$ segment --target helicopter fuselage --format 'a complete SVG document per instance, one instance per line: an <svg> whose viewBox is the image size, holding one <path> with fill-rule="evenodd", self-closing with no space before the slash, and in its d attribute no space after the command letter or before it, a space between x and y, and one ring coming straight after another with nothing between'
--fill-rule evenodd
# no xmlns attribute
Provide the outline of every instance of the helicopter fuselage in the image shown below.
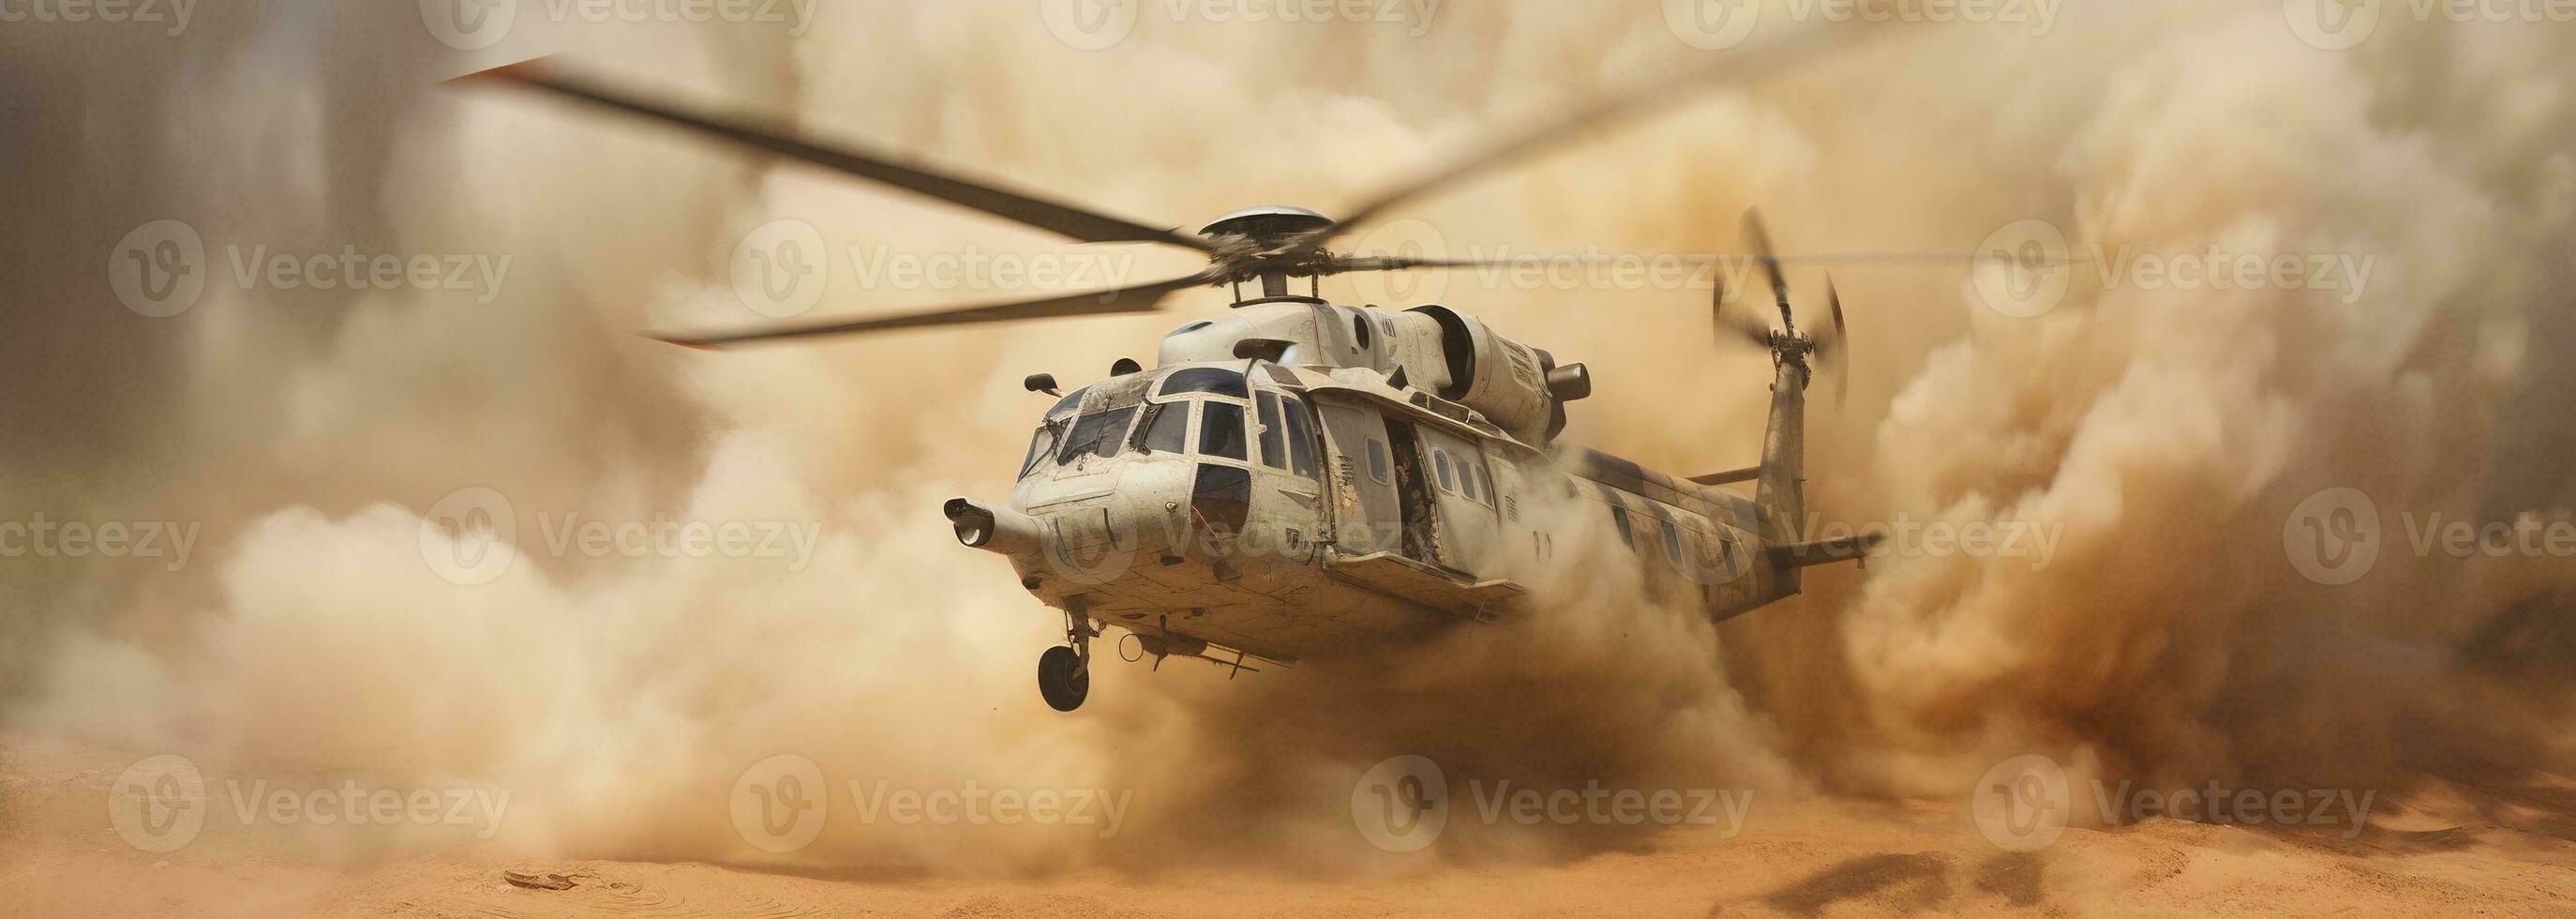
<svg viewBox="0 0 2576 919"><path fill-rule="evenodd" d="M1794 525L1758 501L1646 470L1628 461L1576 447L1543 448L1443 392L1474 397L1439 338L1462 327L1433 309L1396 313L1302 301L1249 304L1226 317L1185 325L1165 339L1160 366L1110 378L1062 397L1039 424L1006 506L956 499L946 507L963 543L1007 555L1031 594L1066 612L1078 644L1093 622L1124 626L1145 654L1295 661L1463 623L1506 619L1526 592L1526 576L1554 557L1569 514L1595 514L1623 543L1649 582L1695 595L1713 617L1728 618L1796 592L1795 573L1767 563L1766 550L1790 540ZM1518 427L1542 436L1562 414L1505 400ZM1533 352L1527 382L1542 382L1553 361Z"/></svg>

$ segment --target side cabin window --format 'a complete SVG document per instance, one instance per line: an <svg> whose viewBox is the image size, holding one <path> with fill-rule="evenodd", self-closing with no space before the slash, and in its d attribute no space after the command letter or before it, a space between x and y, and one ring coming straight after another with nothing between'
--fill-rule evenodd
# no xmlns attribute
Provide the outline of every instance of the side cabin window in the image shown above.
<svg viewBox="0 0 2576 919"><path fill-rule="evenodd" d="M1628 511L1623 504L1617 503L1617 499L1613 498L1613 502L1610 506L1611 517L1618 535L1624 546L1634 549L1633 535L1631 530Z"/></svg>
<svg viewBox="0 0 2576 919"><path fill-rule="evenodd" d="M1671 520L1666 519L1661 522L1662 534L1668 561L1677 565L1682 562L1682 543L1677 529Z"/></svg>
<svg viewBox="0 0 2576 919"><path fill-rule="evenodd" d="M1250 472L1239 467L1202 463L1197 466L1193 485L1192 506L1195 513L1220 537L1230 536L1241 531L1248 519L1252 493Z"/></svg>
<svg viewBox="0 0 2576 919"><path fill-rule="evenodd" d="M1436 472L1439 488L1443 491L1454 493L1458 491L1452 466L1447 451L1434 449L1434 453Z"/></svg>
<svg viewBox="0 0 2576 919"><path fill-rule="evenodd" d="M1389 484L1391 480L1391 464L1386 444L1381 439L1369 436L1366 440L1367 461L1371 477L1380 484Z"/></svg>
<svg viewBox="0 0 2576 919"><path fill-rule="evenodd" d="M1317 476L1316 427L1310 407L1303 399L1291 396L1282 399L1287 431L1292 471L1299 476L1313 480Z"/></svg>
<svg viewBox="0 0 2576 919"><path fill-rule="evenodd" d="M1299 398L1265 391L1259 394L1257 400L1261 462L1271 468L1291 471L1302 478L1316 478L1316 460L1313 437L1313 423L1307 405Z"/></svg>
<svg viewBox="0 0 2576 919"><path fill-rule="evenodd" d="M1265 391L1259 394L1257 400L1261 462L1272 468L1286 470L1289 466L1286 444L1286 429L1281 414L1279 397L1274 393Z"/></svg>

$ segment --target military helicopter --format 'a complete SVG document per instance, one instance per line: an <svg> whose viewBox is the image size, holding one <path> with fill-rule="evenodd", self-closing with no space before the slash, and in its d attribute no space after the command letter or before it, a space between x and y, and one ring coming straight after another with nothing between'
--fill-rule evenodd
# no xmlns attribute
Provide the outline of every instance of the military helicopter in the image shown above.
<svg viewBox="0 0 2576 919"><path fill-rule="evenodd" d="M1776 298L1778 325L1726 310L1723 288L1711 309L1719 339L1765 349L1776 372L1759 466L1685 479L1556 440L1567 425L1566 406L1592 394L1589 368L1502 335L1465 311L1436 303L1400 311L1327 302L1319 279L1342 273L1471 267L1481 262L1335 254L1324 247L1337 236L1410 200L1719 75L1805 53L1798 43L1778 43L1544 124L1375 198L1339 221L1300 207L1260 206L1223 216L1191 235L908 163L891 154L808 139L786 122L667 105L537 60L459 78L529 88L891 186L1087 243L1157 243L1206 253L1206 270L1156 283L915 314L651 337L704 350L849 334L1151 311L1180 290L1230 287L1231 311L1180 326L1162 339L1155 367L1121 359L1100 382L1065 393L1050 374L1028 376L1025 388L1056 400L1041 416L1006 502L951 498L940 508L962 545L1006 556L1027 591L1063 614L1064 642L1041 655L1037 683L1050 707L1071 712L1087 699L1094 640L1122 627L1121 657L1204 659L1237 674L1467 623L1503 621L1528 589L1514 577L1557 551L1543 503L1604 517L1650 580L1692 592L1714 620L1730 618L1799 593L1801 568L1863 557L1873 535L1810 541L1802 531L1804 394L1821 362L1841 368L1845 326L1839 296L1828 291L1829 334L1799 331L1781 264L1757 215L1747 212L1744 235ZM1749 481L1750 497L1722 489Z"/></svg>

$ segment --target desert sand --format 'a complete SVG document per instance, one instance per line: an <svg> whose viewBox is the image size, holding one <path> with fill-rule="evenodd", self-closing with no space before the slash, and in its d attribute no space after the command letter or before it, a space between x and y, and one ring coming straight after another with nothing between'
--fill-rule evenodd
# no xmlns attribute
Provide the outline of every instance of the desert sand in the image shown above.
<svg viewBox="0 0 2576 919"><path fill-rule="evenodd" d="M190 846L157 855L125 845L105 815L109 784L131 759L120 752L13 735L5 741L6 823L0 823L2 913L13 915L358 915L447 916L648 915L1180 916L1226 914L1295 916L1428 915L1899 915L1923 913L2081 915L2563 915L2576 891L2576 788L2548 780L2517 787L2478 787L2432 778L2384 806L2353 839L2338 827L2273 829L2156 819L2111 828L2073 828L2042 852L2007 853L1979 835L1956 802L1872 802L1820 797L1755 812L1739 836L1697 826L1664 830L1634 847L1559 862L1468 865L1423 862L1395 877L1296 876L1253 869L1088 870L1014 878L943 878L916 868L783 869L765 866L546 858L468 847L434 853L318 860L311 847L271 827L227 827L219 818ZM520 888L505 879L511 873L571 880L566 890Z"/></svg>

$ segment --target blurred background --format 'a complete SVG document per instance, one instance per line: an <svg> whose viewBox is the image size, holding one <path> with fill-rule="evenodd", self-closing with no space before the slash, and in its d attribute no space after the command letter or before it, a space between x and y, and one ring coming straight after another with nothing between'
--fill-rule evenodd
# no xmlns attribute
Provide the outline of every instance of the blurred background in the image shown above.
<svg viewBox="0 0 2576 919"><path fill-rule="evenodd" d="M1534 782L1704 783L1797 798L1957 799L1996 761L2042 753L2080 777L2162 786L2407 788L2435 778L2517 789L2569 762L2573 564L2564 552L2431 549L2417 534L2450 522L2542 528L2569 519L2576 326L2566 299L2576 201L2576 25L2413 16L2395 4L2330 31L2301 3L2010 4L1980 20L1889 22L1866 47L1722 86L1427 202L1346 244L1360 253L1736 252L1740 214L1760 206L1785 252L1982 252L2038 237L2078 258L2039 299L1999 298L1992 267L1838 267L1856 351L1847 404L1812 411L1810 503L1829 521L2041 527L2053 555L1917 554L1809 577L1809 595L1713 630L1601 573L1568 575L1536 636L1476 637L1231 682L1213 668L1109 666L1080 717L1045 711L1026 672L1061 627L994 559L955 546L936 501L1004 490L1042 405L1018 381L1041 371L1078 386L1224 303L1213 290L1176 296L1162 315L943 331L714 355L657 345L632 333L886 311L1186 274L1187 254L1075 245L638 123L446 79L546 54L665 98L770 116L1173 227L1263 202L1335 209L1545 113L1778 36L1847 26L1806 4L1461 2L1384 5L1319 21L1246 21L1235 4L784 2L695 17L678 5L161 3L165 19L0 22L6 245L0 245L0 511L31 547L0 556L0 728L27 743L188 757L208 767L512 788L514 815L494 842L419 833L322 834L290 848L328 859L484 844L569 857L888 865L959 875L1174 863L1377 870L1344 810L1353 776L1391 754L1428 754L1457 772ZM1707 282L1461 274L1327 280L1336 302L1457 305L1596 374L1568 438L1683 475L1755 460L1769 368L1710 343ZM834 777L1141 789L1124 834L835 826L785 857L746 844L721 805L742 770L780 752L810 756ZM582 547L564 537L584 524L775 523L812 540L753 557ZM1552 860L1637 842L1627 832L1488 834L1450 856ZM820 293L786 310L743 291L783 238L820 258ZM36 552L42 522L166 534L157 544ZM2357 571L2300 528L2319 519L2376 554Z"/></svg>

